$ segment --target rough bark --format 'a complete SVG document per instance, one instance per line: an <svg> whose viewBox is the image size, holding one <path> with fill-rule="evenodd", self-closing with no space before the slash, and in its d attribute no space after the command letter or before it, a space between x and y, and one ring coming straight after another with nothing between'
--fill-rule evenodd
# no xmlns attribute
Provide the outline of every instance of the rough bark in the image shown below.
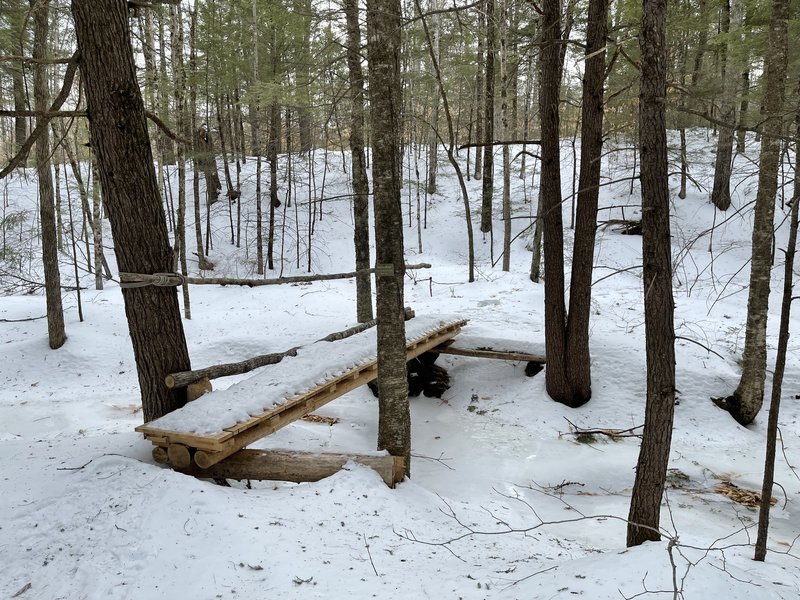
<svg viewBox="0 0 800 600"><path fill-rule="evenodd" d="M349 71L351 107L350 144L352 159L352 176L354 220L354 241L356 270L361 271L370 267L369 229L369 183L367 175L364 145L364 78L359 50L361 45L358 4L357 0L345 0L344 7L347 24L347 58ZM362 323L373 319L371 275L367 273L362 273L356 277L356 304L357 320Z"/></svg>
<svg viewBox="0 0 800 600"><path fill-rule="evenodd" d="M592 274L593 270L603 139L603 105L605 69L605 50L609 0L592 0L589 4L582 98L581 129L581 150L576 219L567 329L567 345L568 377L573 405L583 404L591 398L591 363L589 345L589 334Z"/></svg>
<svg viewBox="0 0 800 600"><path fill-rule="evenodd" d="M742 375L738 386L732 397L727 400L727 409L739 423L746 425L752 422L762 406L766 373L766 334L770 288L775 199L776 195L782 130L782 114L784 103L788 47L787 25L789 0L773 0L770 22L769 45L765 68L762 135L759 164L758 189L756 198L754 227L752 239L752 255L745 340L742 362Z"/></svg>
<svg viewBox="0 0 800 600"><path fill-rule="evenodd" d="M643 435L632 494L627 533L627 546L635 546L649 540L659 541L660 510L671 443L675 394L675 365L672 278L666 126L666 0L644 0L639 41L642 60L639 107L639 116L642 210L644 294L647 375L647 394Z"/></svg>
<svg viewBox="0 0 800 600"><path fill-rule="evenodd" d="M42 257L44 270L49 346L53 349L60 348L66 340L62 303L58 251L58 237L56 229L56 220L54 190L50 159L49 127L45 126L36 142L36 157L42 244ZM34 32L33 58L38 59L46 58L49 32L49 0L31 1L33 15ZM49 102L46 66L37 63L34 70L34 103L37 111L45 111ZM37 117L37 128L41 119Z"/></svg>
<svg viewBox="0 0 800 600"><path fill-rule="evenodd" d="M367 19L369 74L372 105L371 122L373 149L373 179L376 238L382 241L376 248L377 319L379 403L378 449L386 449L391 455L405 457L406 474L410 472L411 429L406 370L403 288L403 229L400 192L402 184L400 136L402 131L400 59L401 45L401 8L399 0L367 0Z"/></svg>
<svg viewBox="0 0 800 600"><path fill-rule="evenodd" d="M122 272L145 273L173 271L173 253L169 245L165 217L154 169L142 96L136 80L135 62L130 42L127 5L116 0L72 0L71 4L85 87L91 137L105 196L105 205L112 230L119 267ZM144 421L151 421L185 404L185 390L168 390L162 381L166 373L191 369L175 288L149 287L126 288L122 290L141 390Z"/></svg>
<svg viewBox="0 0 800 600"><path fill-rule="evenodd" d="M546 370L546 389L552 399L570 405L572 401L565 365L566 339L566 315L564 301L564 279L563 230L559 139L560 119L559 111L561 18L559 0L547 0L542 3L542 42L540 58L540 81L539 102L541 126L541 214L544 243L544 259L546 267L545 288L545 332L548 363Z"/></svg>

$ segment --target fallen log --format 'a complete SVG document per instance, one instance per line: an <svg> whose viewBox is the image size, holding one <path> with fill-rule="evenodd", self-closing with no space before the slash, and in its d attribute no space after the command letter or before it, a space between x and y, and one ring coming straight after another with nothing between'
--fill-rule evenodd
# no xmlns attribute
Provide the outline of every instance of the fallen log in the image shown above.
<svg viewBox="0 0 800 600"><path fill-rule="evenodd" d="M195 466L181 467L176 465L176 469L186 474L209 479L264 480L289 481L298 483L319 481L336 473L350 460L374 469L389 487L393 487L403 478L403 458L389 455L377 456L331 453L312 453L276 450L243 449L205 470Z"/></svg>
<svg viewBox="0 0 800 600"><path fill-rule="evenodd" d="M290 276L271 279L206 278L200 277L185 277L176 273L141 274L123 272L119 274L121 287L141 287L151 285L163 287L173 287L182 285L186 283L193 285L232 285L253 287L334 280L354 278L359 275L376 272L374 268L349 272L330 274L322 274L302 276ZM429 263L405 264L405 270L427 269L432 267Z"/></svg>
<svg viewBox="0 0 800 600"><path fill-rule="evenodd" d="M212 379L247 373L261 367L278 363L288 356L295 356L300 346L281 352L261 355L242 361L217 365L195 370L172 373L165 376L165 383L168 388L185 387L204 379ZM332 333L319 340L330 342L347 338L362 332L376 325L378 320L374 319L367 322L345 330ZM405 307L404 311L406 320L412 319L416 313L409 307Z"/></svg>

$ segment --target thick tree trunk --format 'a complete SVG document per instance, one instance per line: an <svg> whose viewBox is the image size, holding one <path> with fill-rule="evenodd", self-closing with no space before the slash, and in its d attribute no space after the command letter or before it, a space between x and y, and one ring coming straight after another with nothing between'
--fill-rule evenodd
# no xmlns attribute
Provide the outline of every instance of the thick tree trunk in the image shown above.
<svg viewBox="0 0 800 600"><path fill-rule="evenodd" d="M752 255L745 341L742 363L742 375L738 386L732 397L727 400L727 409L739 423L746 425L752 422L762 406L766 373L766 335L770 289L775 201L783 124L782 115L784 102L788 55L787 23L789 0L773 0L770 22L769 45L765 68L764 105L758 183L752 244Z"/></svg>
<svg viewBox="0 0 800 600"><path fill-rule="evenodd" d="M357 0L345 0L344 7L347 24L347 56L350 84L351 111L350 143L352 159L352 185L353 189L355 262L357 272L370 267L369 229L369 183L367 175L364 145L364 78L359 49L361 45L358 4ZM373 319L372 303L371 274L363 273L356 278L357 321L364 323Z"/></svg>
<svg viewBox="0 0 800 600"><path fill-rule="evenodd" d="M566 370L566 314L564 300L564 284L563 230L559 139L560 119L559 111L561 18L559 0L547 0L542 3L542 42L540 58L540 79L539 102L542 140L541 147L542 166L540 179L541 209L540 217L543 223L544 257L546 267L545 288L545 323L546 353L548 360L546 371L546 389L551 398L568 405L573 402Z"/></svg>
<svg viewBox="0 0 800 600"><path fill-rule="evenodd" d="M406 473L410 473L411 428L406 371L404 311L403 297L404 257L402 212L400 199L402 185L400 136L402 131L400 59L401 45L401 8L399 0L367 0L367 13L369 73L372 105L371 118L373 149L373 179L376 239L382 240L376 250L377 324L377 346L379 405L378 448L405 459Z"/></svg>
<svg viewBox="0 0 800 600"><path fill-rule="evenodd" d="M173 253L169 245L165 217L154 169L141 93L136 79L135 62L131 47L127 5L117 0L72 0L71 4L85 87L91 137L105 196L105 204L112 230L120 272L149 274L174 271ZM162 378L169 372L191 370L176 291L173 287L123 288L123 295L138 373L145 421L153 420L185 404L185 390L167 390Z"/></svg>
<svg viewBox="0 0 800 600"><path fill-rule="evenodd" d="M55 201L50 159L50 144L49 127L44 127L36 142L36 159L39 197L43 262L44 270L49 344L52 349L60 348L66 340L62 303L58 251L58 238L56 227ZM34 35L33 58L46 58L49 30L49 0L31 1L34 25ZM34 74L34 99L36 111L46 111L49 105L46 66L42 64L36 64Z"/></svg>
<svg viewBox="0 0 800 600"><path fill-rule="evenodd" d="M589 347L589 334L592 274L593 270L603 139L603 105L605 70L605 50L609 0L592 0L589 5L582 100L581 129L581 151L574 249L573 254L567 332L567 343L568 377L574 404L579 406L591 398L591 363Z"/></svg>
<svg viewBox="0 0 800 600"><path fill-rule="evenodd" d="M660 510L671 444L675 394L675 367L672 276L666 124L666 0L644 0L639 41L642 60L639 109L643 245L644 298L647 375L647 394L643 435L632 494L627 533L627 546L635 546L649 540L659 541Z"/></svg>

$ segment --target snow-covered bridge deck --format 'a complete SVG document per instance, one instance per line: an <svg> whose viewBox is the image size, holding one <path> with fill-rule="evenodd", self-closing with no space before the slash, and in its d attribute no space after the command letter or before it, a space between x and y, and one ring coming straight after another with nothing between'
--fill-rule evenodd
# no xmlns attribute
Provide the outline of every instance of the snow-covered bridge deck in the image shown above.
<svg viewBox="0 0 800 600"><path fill-rule="evenodd" d="M155 445L154 455L178 468L186 468L194 464L201 468L208 468L261 438L272 433L350 391L377 378L376 332L374 328L333 343L321 341L299 349L296 356L260 370L257 374L227 389L206 394L170 414L135 428ZM468 321L454 317L417 317L406 322L406 359L410 360L441 345L456 336Z"/></svg>

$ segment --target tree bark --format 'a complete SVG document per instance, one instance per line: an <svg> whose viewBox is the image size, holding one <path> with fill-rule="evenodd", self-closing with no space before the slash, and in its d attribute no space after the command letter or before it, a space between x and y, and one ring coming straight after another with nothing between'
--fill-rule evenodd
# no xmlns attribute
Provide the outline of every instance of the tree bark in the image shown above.
<svg viewBox="0 0 800 600"><path fill-rule="evenodd" d="M411 426L406 373L405 338L403 292L404 258L402 211L400 194L402 185L400 136L402 131L400 59L401 47L401 8L399 0L367 0L367 15L369 74L372 105L371 118L373 149L373 178L376 239L382 240L376 249L377 325L377 348L379 405L378 448L405 459L406 474L410 473Z"/></svg>
<svg viewBox="0 0 800 600"><path fill-rule="evenodd" d="M135 63L130 41L127 5L117 0L72 0L71 4L85 85L91 138L105 197L105 204L113 235L117 260L121 271L136 273L170 272L174 269L172 250L169 246L165 217L154 169L142 96L136 78ZM123 288L123 295L141 390L144 421L151 421L185 404L185 390L168 390L162 381L166 373L191 369L175 288L149 287Z"/></svg>
<svg viewBox="0 0 800 600"><path fill-rule="evenodd" d="M486 55L484 107L484 137L487 142L494 142L494 117L495 41L496 35L495 0L486 0ZM493 146L485 146L483 150L483 164L482 205L480 231L486 233L492 231L493 175L494 171Z"/></svg>
<svg viewBox="0 0 800 600"><path fill-rule="evenodd" d="M742 362L742 375L738 386L732 397L727 400L727 408L735 420L744 425L751 423L762 407L766 374L766 334L770 288L774 218L774 207L777 188L777 179L780 157L781 136L783 127L782 114L784 103L788 48L787 24L788 20L788 0L773 0L769 34L769 44L765 67L764 105L757 195L756 199L754 228L752 238L752 255L745 340Z"/></svg>
<svg viewBox="0 0 800 600"><path fill-rule="evenodd" d="M350 84L351 111L350 143L352 159L352 176L354 219L354 241L356 270L361 271L370 267L369 227L369 183L367 175L364 145L364 78L359 50L361 45L358 4L357 0L345 0L344 7L347 24L347 56ZM356 276L357 320L362 323L373 319L371 276L367 273Z"/></svg>
<svg viewBox="0 0 800 600"><path fill-rule="evenodd" d="M509 76L508 37L508 0L502 0L501 15L500 60L501 82L501 108L503 139L509 139L512 135L512 126L509 122L509 106L508 97L511 77ZM510 260L512 236L511 214L510 179L511 174L510 155L509 145L504 144L502 148L503 176L502 206L503 228L503 250L502 269L506 272L510 271Z"/></svg>
<svg viewBox="0 0 800 600"><path fill-rule="evenodd" d="M574 244L567 329L567 346L568 376L574 405L584 404L591 396L591 361L589 345L589 334L592 275L593 271L603 139L603 114L604 84L606 63L605 52L609 0L593 0L589 3L582 97L581 130L581 151Z"/></svg>
<svg viewBox="0 0 800 600"><path fill-rule="evenodd" d="M484 105L484 71L485 67L484 48L485 14L485 10L484 6L479 6L478 11L478 22L477 31L478 31L476 68L477 66L476 81L476 92L475 97L476 105L476 134L475 141L481 143L486 141L483 129L484 118L480 111ZM474 178L477 180L481 179L482 173L482 152L476 149L474 168Z"/></svg>
<svg viewBox="0 0 800 600"><path fill-rule="evenodd" d="M66 340L62 303L57 238L54 190L50 159L49 127L45 126L36 142L36 158L40 212L43 262L45 281L49 346L53 349L60 348ZM38 59L46 58L49 32L49 0L31 0L34 25L34 35L33 58ZM36 63L34 70L34 100L36 111L46 111L49 100L46 68L44 64ZM37 127L41 119L37 117Z"/></svg>
<svg viewBox="0 0 800 600"><path fill-rule="evenodd" d="M794 192L791 205L789 237L785 254L784 281L776 361L774 372L768 421L764 473L758 523L758 531L754 559L762 562L766 556L771 500L774 483L774 471L778 431L778 422L788 343L790 335L789 331L791 308L793 297L793 269L796 250L798 227L798 216L800 212L800 180L796 177L794 183ZM795 137L796 143L800 143L800 111L795 118L796 130ZM795 152L795 173L800 172L800 153Z"/></svg>
<svg viewBox="0 0 800 600"><path fill-rule="evenodd" d="M559 111L561 19L559 0L547 0L542 2L542 44L540 54L540 83L539 100L541 127L541 212L539 216L543 221L544 257L546 267L545 288L545 333L548 362L546 370L546 389L551 398L564 404L571 405L572 399L565 365L566 339L566 316L564 300L564 269L563 230L559 139L560 119Z"/></svg>
<svg viewBox="0 0 800 600"><path fill-rule="evenodd" d="M675 394L675 367L672 276L666 127L666 0L644 0L639 40L642 64L640 89L639 114L642 211L645 324L647 375L647 394L643 435L632 494L627 533L627 546L635 546L649 540L659 541L660 510L671 444Z"/></svg>
<svg viewBox="0 0 800 600"><path fill-rule="evenodd" d="M733 146L735 131L736 93L741 74L741 28L743 17L742 0L728 0L723 8L724 15L722 26L723 33L728 33L728 42L721 50L724 85L720 102L719 121L730 125L720 125L715 162L715 170L711 200L718 210L726 211L731 205L730 182L732 168Z"/></svg>

